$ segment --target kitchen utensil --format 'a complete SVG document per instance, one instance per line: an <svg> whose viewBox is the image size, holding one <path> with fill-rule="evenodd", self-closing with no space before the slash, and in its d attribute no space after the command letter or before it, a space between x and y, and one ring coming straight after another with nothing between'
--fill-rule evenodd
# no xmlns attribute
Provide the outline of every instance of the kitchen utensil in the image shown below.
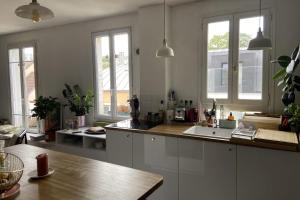
<svg viewBox="0 0 300 200"><path fill-rule="evenodd" d="M186 111L187 110L183 107L179 107L175 109L175 117L174 117L176 121L185 121L186 119L186 115L185 117Z"/></svg>

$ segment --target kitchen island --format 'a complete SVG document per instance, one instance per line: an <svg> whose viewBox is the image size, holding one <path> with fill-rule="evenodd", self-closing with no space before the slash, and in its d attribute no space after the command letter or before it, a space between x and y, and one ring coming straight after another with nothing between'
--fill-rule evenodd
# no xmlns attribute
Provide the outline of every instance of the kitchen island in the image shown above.
<svg viewBox="0 0 300 200"><path fill-rule="evenodd" d="M37 147L22 144L5 148L5 152L14 154L21 158L25 166L22 178L21 177L20 183L21 187L20 192L16 199L25 200L60 200L65 199L80 200L84 199L93 200L128 200L145 199L154 191L162 185L163 181L163 177L159 175L103 162L63 153L53 151ZM55 170L55 173L50 177L44 179L33 181L29 180L29 174L31 171L36 169L36 156L42 153L47 153L49 157L49 166Z"/></svg>

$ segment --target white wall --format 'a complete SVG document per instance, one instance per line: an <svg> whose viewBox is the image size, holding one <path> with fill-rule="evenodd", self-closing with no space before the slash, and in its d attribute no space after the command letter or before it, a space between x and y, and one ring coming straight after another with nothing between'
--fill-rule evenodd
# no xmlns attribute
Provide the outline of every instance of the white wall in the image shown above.
<svg viewBox="0 0 300 200"><path fill-rule="evenodd" d="M37 67L38 79L38 95L53 96L62 98L62 92L65 83L74 84L79 84L83 90L93 89L93 65L92 32L102 31L115 28L132 27L132 48L135 49L138 42L137 13L130 14L99 20L63 26L11 35L0 37L0 78L1 82L0 87L0 117L4 117L8 118L10 115L9 78L9 74L7 62L7 46L8 44L34 40L37 44L37 53L38 63ZM139 94L139 62L137 56L133 54L133 77L134 86L133 93ZM89 116L93 119L93 111Z"/></svg>
<svg viewBox="0 0 300 200"><path fill-rule="evenodd" d="M171 78L172 82L171 87L177 91L179 98L190 99L197 101L201 93L201 71L204 66L202 60L203 37L202 22L204 18L219 16L257 10L259 1L237 0L211 0L178 6L172 8L172 22L171 27L173 44L176 55L171 61ZM263 0L263 9L268 9L273 16L272 29L272 33L274 41L274 46L271 57L275 58L283 54L289 55L300 41L300 28L297 24L300 17L298 9L300 5L300 1L296 0ZM267 106L264 111L269 111L278 113L282 113L281 92L274 84L273 80L271 80L272 74L270 74L269 88L271 95L271 101L268 109ZM279 69L270 64L270 72ZM300 104L299 96L297 100ZM236 105L230 105L233 107Z"/></svg>
<svg viewBox="0 0 300 200"><path fill-rule="evenodd" d="M283 55L290 55L295 47L300 43L300 28L299 24L300 14L299 10L300 6L300 1L296 0L276 0L276 29L275 34L276 32L275 38L276 36L275 43L276 47L275 52L276 57ZM282 94L281 90L275 89L275 94L274 98L275 102L274 107L275 112L279 112L282 111L282 104L280 99ZM296 99L298 104L300 104L300 95L298 91ZM300 71L299 67L296 73L300 75Z"/></svg>
<svg viewBox="0 0 300 200"><path fill-rule="evenodd" d="M97 31L114 28L131 26L133 30L133 50L140 48L141 56L133 54L134 84L134 93L140 94L142 102L142 112L157 111L160 99L165 99L166 92L170 87L178 93L179 98L197 100L200 93L201 86L200 71L203 66L202 59L202 19L208 17L257 10L258 1L240 0L208 0L171 7L167 12L168 16L167 23L170 30L169 35L169 42L175 51L176 56L166 62L155 57L155 50L161 46L163 29L162 22L162 9L161 5L140 8L138 12L89 22L74 24L47 29L15 34L0 37L0 117L10 117L9 82L7 60L7 44L23 41L36 40L38 47L38 87L39 95L49 95L61 97L61 92L64 83L80 84L83 89L93 88L93 67L91 33ZM292 50L300 40L299 12L300 0L264 0L263 7L271 10L274 19L273 28L274 48L272 52L274 58L283 54L290 54ZM281 91L273 85L273 81L270 81L270 89L273 93L270 109L280 114L282 106L280 101Z"/></svg>
<svg viewBox="0 0 300 200"><path fill-rule="evenodd" d="M140 74L141 102L141 114L147 114L147 112L157 112L159 108L160 101L166 99L166 94L169 89L170 85L169 68L170 70L170 62L162 58L156 58L156 50L162 46L163 38L163 5L157 5L153 6L145 7L139 9L139 26L140 40L139 44L141 52L140 56L141 70ZM166 12L166 30L167 38L170 39L169 28L170 30L170 9L171 8L167 7Z"/></svg>

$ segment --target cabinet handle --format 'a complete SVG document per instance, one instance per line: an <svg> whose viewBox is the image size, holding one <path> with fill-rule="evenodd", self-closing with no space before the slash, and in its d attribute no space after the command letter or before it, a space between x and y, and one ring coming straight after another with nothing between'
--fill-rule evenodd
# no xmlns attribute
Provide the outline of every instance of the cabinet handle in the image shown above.
<svg viewBox="0 0 300 200"><path fill-rule="evenodd" d="M129 138L130 136L130 134L127 134L126 137Z"/></svg>
<svg viewBox="0 0 300 200"><path fill-rule="evenodd" d="M228 151L232 151L232 150L231 146L228 150Z"/></svg>
<svg viewBox="0 0 300 200"><path fill-rule="evenodd" d="M152 137L152 141L155 141L157 139L154 137Z"/></svg>

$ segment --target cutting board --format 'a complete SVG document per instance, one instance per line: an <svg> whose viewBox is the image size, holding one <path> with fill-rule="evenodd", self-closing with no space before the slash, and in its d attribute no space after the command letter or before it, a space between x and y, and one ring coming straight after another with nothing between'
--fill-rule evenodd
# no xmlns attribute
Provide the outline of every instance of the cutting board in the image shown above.
<svg viewBox="0 0 300 200"><path fill-rule="evenodd" d="M254 140L257 141L261 142L277 144L291 146L298 146L298 139L296 133L279 131L274 130L262 129L258 129L255 136Z"/></svg>
<svg viewBox="0 0 300 200"><path fill-rule="evenodd" d="M245 116L244 118L239 121L242 122L246 125L254 125L256 129L262 128L263 129L267 129L278 130L278 128L281 123L281 119L279 118L270 117L254 116Z"/></svg>

